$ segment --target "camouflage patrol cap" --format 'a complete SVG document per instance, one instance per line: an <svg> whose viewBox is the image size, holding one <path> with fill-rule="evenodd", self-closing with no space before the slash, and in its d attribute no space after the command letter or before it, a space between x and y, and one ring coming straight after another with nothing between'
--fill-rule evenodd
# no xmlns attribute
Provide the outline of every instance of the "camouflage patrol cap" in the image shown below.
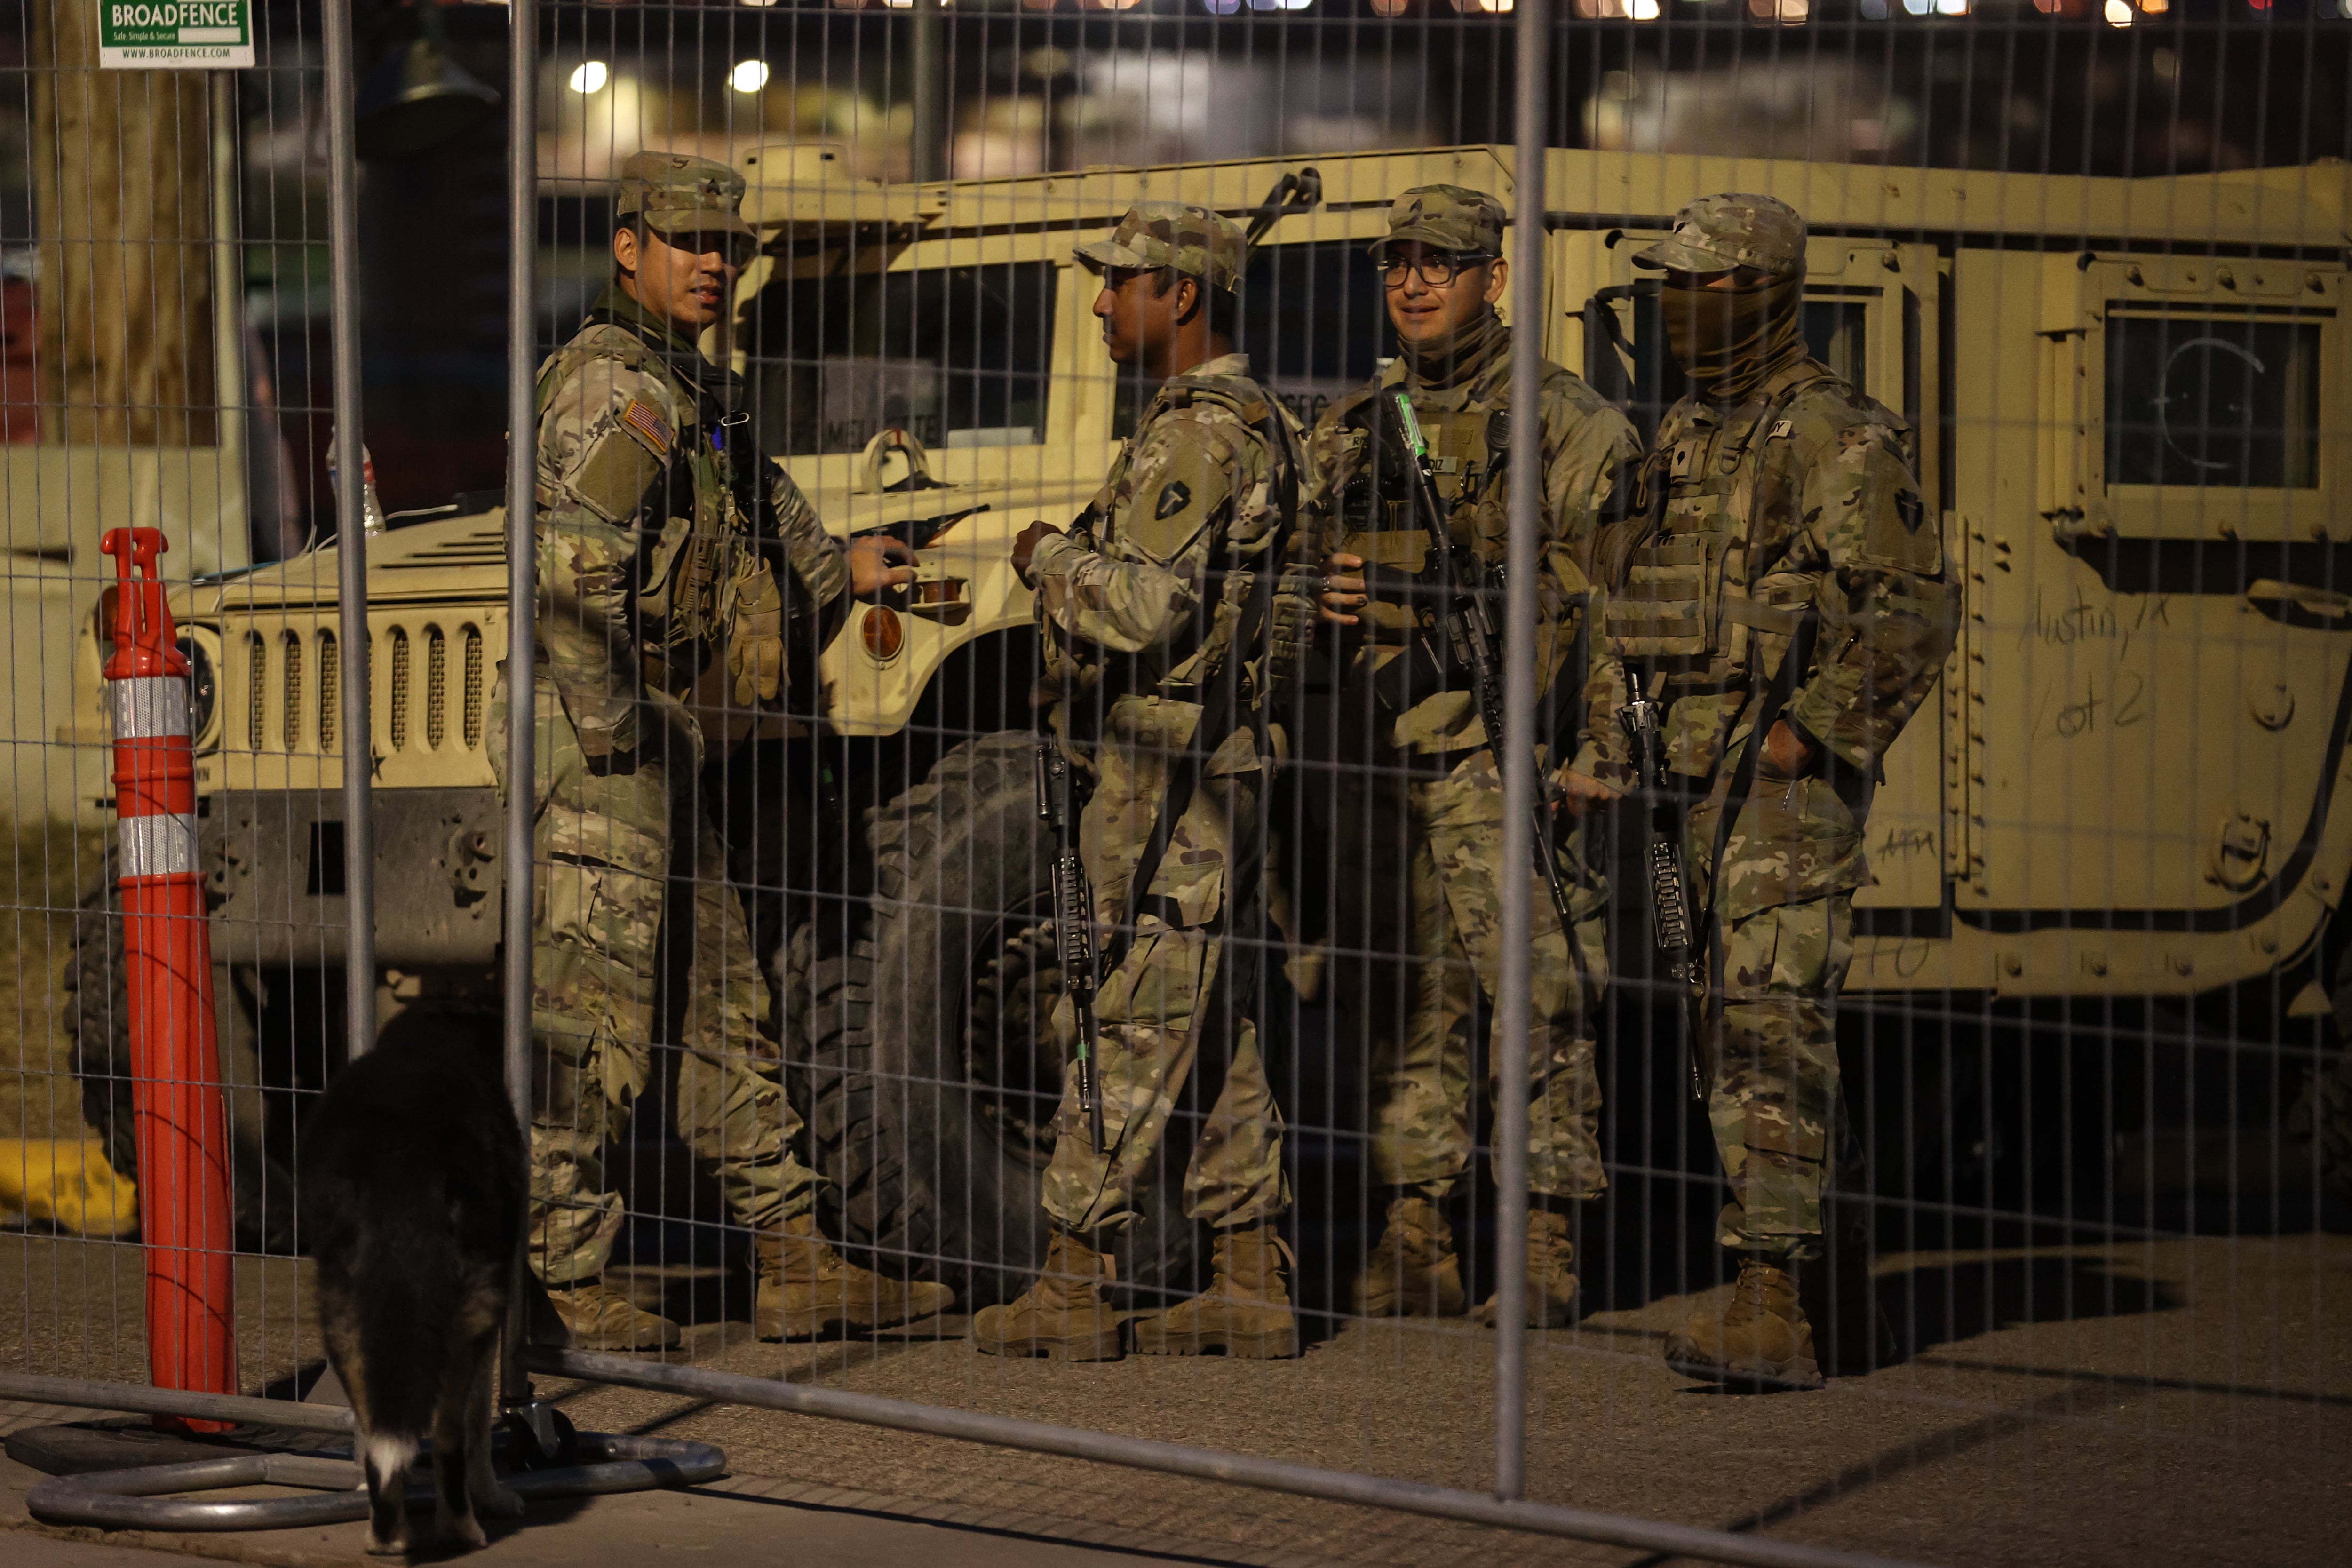
<svg viewBox="0 0 2352 1568"><path fill-rule="evenodd" d="M1499 200L1486 193L1454 184L1430 184L1409 189L1396 198L1389 212L1390 233L1369 247L1375 259L1383 259L1390 246L1417 242L1433 249L1458 254L1500 256L1506 213Z"/></svg>
<svg viewBox="0 0 2352 1568"><path fill-rule="evenodd" d="M1087 242L1075 247L1076 258L1096 269L1171 268L1229 291L1234 289L1245 259L1244 235L1237 224L1202 206L1169 202L1142 202L1130 206L1109 240Z"/></svg>
<svg viewBox="0 0 2352 1568"><path fill-rule="evenodd" d="M677 153L639 152L621 164L617 218L639 217L646 227L665 235L697 232L722 232L756 238L756 232L740 215L739 207L747 185L743 176L729 165L706 158Z"/></svg>
<svg viewBox="0 0 2352 1568"><path fill-rule="evenodd" d="M1806 226L1803 218L1789 205L1768 195L1727 192L1696 198L1678 213L1671 237L1637 252L1632 258L1636 266L1694 272L1717 272L1743 265L1780 276L1801 276L1805 269Z"/></svg>

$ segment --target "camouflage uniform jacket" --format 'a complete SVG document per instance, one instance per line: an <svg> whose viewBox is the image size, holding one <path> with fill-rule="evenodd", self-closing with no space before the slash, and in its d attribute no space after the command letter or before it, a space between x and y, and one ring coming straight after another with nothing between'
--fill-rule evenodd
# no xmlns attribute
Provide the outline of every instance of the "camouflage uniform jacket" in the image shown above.
<svg viewBox="0 0 2352 1568"><path fill-rule="evenodd" d="M1819 617L1811 665L1800 673L1783 717L1826 755L1796 784L1761 773L1722 856L1729 882L1717 907L1725 917L1857 887L1868 880L1860 832L1883 756L1931 689L1953 641L1955 596L1936 515L1923 501L1911 468L1907 428L1898 417L1809 359L1771 378L1742 406L1722 410L1686 398L1667 414L1645 466L1637 513L1603 538L1597 567L1610 595L1604 613L1612 652L1665 677L1667 769L1711 787L1689 819L1695 879L1707 879L1717 820L1737 769L1725 763L1748 737L1758 705L1808 608ZM1635 776L1616 714L1628 695L1615 658L1602 663L1589 690L1586 740L1577 767L1622 790Z"/></svg>
<svg viewBox="0 0 2352 1568"><path fill-rule="evenodd" d="M845 607L848 578L844 554L791 479L744 438L730 454L714 398L688 383L677 365L706 363L692 342L676 335L614 285L596 300L587 324L541 367L538 458L539 652L592 757L635 748L639 695L647 687L680 693L693 683L710 650L766 586L770 553L780 551L814 612L837 614ZM761 464L746 489L765 517L746 516L731 465L740 458ZM705 390L732 380L714 364L696 374Z"/></svg>
<svg viewBox="0 0 2352 1568"><path fill-rule="evenodd" d="M1290 563L1265 559L1280 534L1282 465L1296 460L1302 529L1313 477L1296 420L1252 378L1245 354L1218 356L1164 384L1150 400L1097 494L1069 532L1043 539L1032 559L1039 621L1045 638L1048 688L1066 699L1100 684L1119 658L1129 667L1112 678L1114 690L1198 702L1225 655L1258 572L1293 565L1303 546L1295 532ZM1277 643L1285 627L1304 627L1313 613L1302 575L1278 588L1271 625ZM1281 422L1288 452L1274 451L1259 426L1269 416ZM1252 699L1264 693L1263 667L1244 690Z"/></svg>
<svg viewBox="0 0 2352 1568"><path fill-rule="evenodd" d="M1358 658L1356 675L1361 679L1401 655L1414 630L1412 611L1381 587L1394 574L1434 577L1434 567L1402 470L1393 408L1385 402L1400 386L1410 394L1431 449L1440 505L1447 508L1454 542L1499 565L1507 552L1509 499L1507 479L1511 357L1507 348L1465 383L1443 389L1410 379L1404 360L1392 361L1372 383L1334 404L1318 422L1311 442L1322 484L1319 499L1334 548L1364 556L1372 573L1371 601L1360 616L1369 645ZM1540 396L1543 570L1538 587L1537 663L1545 688L1559 688L1561 670L1591 614L1589 575L1596 536L1641 452L1637 436L1628 420L1574 373L1546 362ZM1392 742L1427 754L1475 750L1488 743L1472 692L1454 689L1425 698L1396 719ZM1574 696L1590 669L1570 676L1561 695ZM1587 652L1597 658L1599 638L1590 637Z"/></svg>

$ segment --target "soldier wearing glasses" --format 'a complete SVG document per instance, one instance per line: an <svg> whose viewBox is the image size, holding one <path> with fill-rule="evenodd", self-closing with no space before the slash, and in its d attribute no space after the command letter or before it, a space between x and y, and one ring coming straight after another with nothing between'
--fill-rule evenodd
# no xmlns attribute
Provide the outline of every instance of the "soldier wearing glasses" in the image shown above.
<svg viewBox="0 0 2352 1568"><path fill-rule="evenodd" d="M1600 1094L1592 1024L1605 981L1605 888L1573 834L1556 842L1576 921L1562 932L1536 867L1503 865L1504 779L1471 690L1428 650L1442 564L1408 489L1394 393L1407 391L1427 438L1450 542L1495 566L1506 554L1510 444L1540 443L1543 563L1535 647L1505 654L1538 661L1540 716L1561 738L1543 752L1545 773L1559 772L1573 749L1573 705L1586 683L1591 653L1587 572L1596 532L1640 449L1632 425L1573 373L1547 363L1538 409L1514 418L1509 329L1493 308L1507 288L1501 205L1481 191L1432 184L1399 195L1373 254L1402 353L1371 384L1330 408L1311 438L1338 547L1326 563L1325 619L1351 629L1340 731L1369 738L1341 775L1336 863L1367 868L1364 929L1333 933L1338 950L1410 957L1352 977L1340 988L1372 1048L1372 1164L1390 1192L1385 1229L1356 1285L1356 1308L1368 1315L1457 1315L1466 1304L1452 1230L1442 1206L1468 1174L1477 1022L1490 1011L1500 980L1502 890L1507 876L1528 879L1533 916L1528 1318L1537 1327L1567 1321L1575 1292L1572 1210L1606 1186L1596 1132Z"/></svg>

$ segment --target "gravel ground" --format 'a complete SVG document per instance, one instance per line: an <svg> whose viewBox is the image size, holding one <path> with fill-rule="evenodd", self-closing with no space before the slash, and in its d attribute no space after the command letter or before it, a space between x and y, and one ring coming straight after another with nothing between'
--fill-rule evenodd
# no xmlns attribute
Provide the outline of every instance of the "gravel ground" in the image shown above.
<svg viewBox="0 0 2352 1568"><path fill-rule="evenodd" d="M2339 1563L2352 1518L2352 1237L2310 1236L1890 1258L1881 1289L1926 1346L1905 1363L1810 1394L1727 1395L1694 1387L1656 1361L1656 1342L1695 1300L1672 1296L1533 1338L1528 1493L1537 1499L1939 1563L2179 1564ZM1473 1489L1486 1485L1492 1459L1491 1335L1458 1325L1353 1325L1287 1364L1140 1359L1094 1367L977 1357L951 1318L914 1334L793 1347L759 1345L740 1322L702 1324L686 1353L713 1367ZM1093 1527L1122 1527L1223 1560L1439 1563L1633 1562L1632 1554L1073 1460L620 1389L557 1384L551 1389L583 1426L698 1437L726 1447L735 1474ZM137 1250L121 1246L0 1237L0 1368L142 1380ZM247 1384L257 1388L316 1360L296 1263L251 1259L240 1269L240 1331Z"/></svg>

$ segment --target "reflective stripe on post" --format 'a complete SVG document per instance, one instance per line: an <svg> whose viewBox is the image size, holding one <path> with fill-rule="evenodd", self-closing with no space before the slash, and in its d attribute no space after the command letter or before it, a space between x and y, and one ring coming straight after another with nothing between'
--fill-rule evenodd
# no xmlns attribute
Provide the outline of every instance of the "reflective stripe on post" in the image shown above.
<svg viewBox="0 0 2352 1568"><path fill-rule="evenodd" d="M233 1231L226 1102L221 1093L208 932L197 851L195 785L184 659L177 649L154 561L168 547L158 530L110 531L101 548L118 560L113 651L105 668L113 738L117 837L141 1220L147 1258L147 1324L152 1379L156 1387L223 1394L238 1392L233 1331ZM159 1416L159 1427L205 1431L225 1429L228 1423Z"/></svg>

